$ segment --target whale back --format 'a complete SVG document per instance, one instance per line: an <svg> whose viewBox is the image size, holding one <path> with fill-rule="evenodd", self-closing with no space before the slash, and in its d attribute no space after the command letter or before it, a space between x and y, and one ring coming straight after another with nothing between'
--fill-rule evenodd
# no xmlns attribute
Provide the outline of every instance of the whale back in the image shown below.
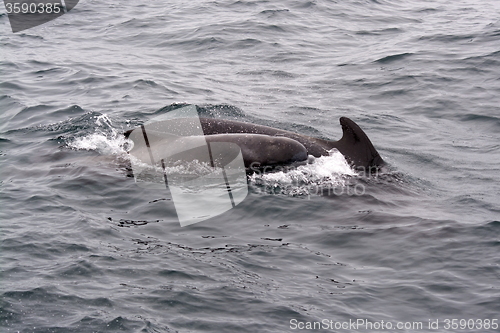
<svg viewBox="0 0 500 333"><path fill-rule="evenodd" d="M223 134L257 134L262 136L248 136L249 142L244 143L244 137L238 137L238 142L248 154L254 154L254 159L257 160L256 156L262 148L254 140L258 140L260 144L272 144L273 141L263 136L277 137L284 137L294 140L306 149L308 155L312 155L316 157L325 156L329 155L329 151L334 148L340 151L351 165L358 169L370 170L384 165L385 163L363 130L353 121L346 117L340 117L340 123L342 127L343 135L341 139L337 141L332 141L311 137L293 132L261 125L254 124L232 120L209 118L202 118L196 119L196 124L201 124L203 133L209 142L211 135L214 140L220 141L223 140ZM185 128L193 125L194 120L190 118L173 118L175 119L163 120L168 122L171 127ZM282 146L284 150L293 147L302 154L301 149L296 145L289 142L275 140L274 141L287 144ZM127 138L133 130L124 133ZM228 140L234 142L236 137L234 137ZM274 163L281 161L277 159ZM253 158L248 157L247 161ZM256 148L252 152L252 147Z"/></svg>

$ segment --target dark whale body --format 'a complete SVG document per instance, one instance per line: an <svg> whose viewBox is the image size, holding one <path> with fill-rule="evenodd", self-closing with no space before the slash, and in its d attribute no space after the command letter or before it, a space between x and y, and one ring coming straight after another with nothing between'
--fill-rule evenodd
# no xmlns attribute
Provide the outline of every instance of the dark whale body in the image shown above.
<svg viewBox="0 0 500 333"><path fill-rule="evenodd" d="M272 137L285 137L296 141L303 145L307 151L307 154L315 157L328 156L331 149L336 148L341 152L349 163L356 167L365 168L382 166L385 163L363 130L353 121L345 117L341 117L340 122L343 132L342 138L338 141L330 141L307 136L288 131L265 126L235 121L209 118L199 118L205 135L209 135L227 133L248 133L266 135Z"/></svg>
<svg viewBox="0 0 500 333"><path fill-rule="evenodd" d="M242 155L247 172L257 168L289 164L293 163L306 161L308 157L308 152L304 145L297 141L283 136L273 136L261 134L245 133L229 133L225 134L217 134L205 135L206 140L210 145L214 142L229 142L237 144L241 150ZM223 161L221 165L225 164Z"/></svg>
<svg viewBox="0 0 500 333"><path fill-rule="evenodd" d="M357 169L369 172L385 164L383 160L363 130L353 121L345 117L341 117L340 122L343 132L342 138L338 141L331 141L315 138L276 128L237 121L211 118L199 118L203 133L207 143L218 142L227 142L237 144L240 148L247 171L269 166L274 166L307 161L308 155L316 157L328 156L331 149L338 149L350 164ZM175 118L167 121L170 128L185 128L191 126L192 120L188 118ZM148 131L148 136L155 135L153 131ZM131 134L132 130L125 133L127 137Z"/></svg>

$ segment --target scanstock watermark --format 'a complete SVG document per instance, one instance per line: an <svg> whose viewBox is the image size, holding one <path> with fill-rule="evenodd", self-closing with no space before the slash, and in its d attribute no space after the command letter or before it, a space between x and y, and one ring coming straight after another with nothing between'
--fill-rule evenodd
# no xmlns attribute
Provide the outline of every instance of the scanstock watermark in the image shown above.
<svg viewBox="0 0 500 333"><path fill-rule="evenodd" d="M28 29L35 27L53 20L67 13L76 6L79 0L4 0L4 3L13 33L19 32Z"/></svg>
<svg viewBox="0 0 500 333"><path fill-rule="evenodd" d="M234 143L226 142L207 142L202 128L197 109L195 105L187 105L154 118L149 121L129 134L129 139L133 142L133 146L129 151L133 173L137 184L141 187L151 189L166 189L170 191L181 226L185 226L200 222L221 214L231 209L244 200L248 193L248 187L244 162L240 147Z"/></svg>

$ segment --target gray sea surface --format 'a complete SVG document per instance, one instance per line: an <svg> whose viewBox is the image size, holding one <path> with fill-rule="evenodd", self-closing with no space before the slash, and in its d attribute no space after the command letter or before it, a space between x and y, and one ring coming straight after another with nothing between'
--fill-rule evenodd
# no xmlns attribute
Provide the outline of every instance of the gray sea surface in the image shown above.
<svg viewBox="0 0 500 333"><path fill-rule="evenodd" d="M52 22L13 34L4 6L0 6L0 240L0 326L2 332L389 332L499 332L500 310L500 2L496 0L467 0L233 1L86 1ZM249 176L249 196L235 208L208 220L181 229L170 192L137 187L131 173L122 133L184 104L197 104L202 115L261 124L332 140L341 139L340 116L350 117L362 127L389 166L377 176L348 175L339 160L329 156L310 165L305 179L300 172ZM333 185L338 192L318 191L318 185Z"/></svg>

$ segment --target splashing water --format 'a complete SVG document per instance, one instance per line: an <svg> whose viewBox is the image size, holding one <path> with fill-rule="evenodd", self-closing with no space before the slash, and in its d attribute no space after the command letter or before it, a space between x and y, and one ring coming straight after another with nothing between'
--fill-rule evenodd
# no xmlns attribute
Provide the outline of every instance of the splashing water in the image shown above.
<svg viewBox="0 0 500 333"><path fill-rule="evenodd" d="M112 126L112 122L106 114L94 117L96 118L95 123L97 126L95 133L90 134L83 137L76 138L72 141L68 143L68 147L78 150L93 150L105 155L113 155L124 156L127 154L126 150L126 146L130 144L128 139L127 139Z"/></svg>
<svg viewBox="0 0 500 333"><path fill-rule="evenodd" d="M315 159L312 163L295 167L285 168L277 172L265 173L255 173L249 176L249 184L262 193L282 194L292 196L308 196L313 193L318 193L318 190L325 189L332 189L346 186L347 179L357 175L354 171L348 164L343 155L337 149L333 149L329 152L329 156L323 156Z"/></svg>

